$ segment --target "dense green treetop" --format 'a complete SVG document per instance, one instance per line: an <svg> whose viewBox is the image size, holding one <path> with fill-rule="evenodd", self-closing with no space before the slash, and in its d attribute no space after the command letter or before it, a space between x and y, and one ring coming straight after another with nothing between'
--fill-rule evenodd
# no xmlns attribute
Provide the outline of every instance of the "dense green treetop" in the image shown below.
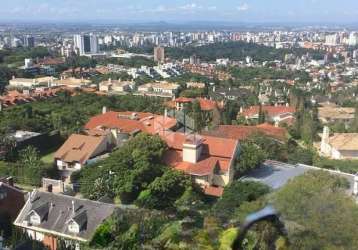
<svg viewBox="0 0 358 250"><path fill-rule="evenodd" d="M355 249L358 244L358 240L357 236L358 230L358 208L354 200L346 194L346 189L349 184L346 180L322 171L312 171L296 178L290 182L276 194L274 203L281 213L287 225L290 240L294 249Z"/></svg>
<svg viewBox="0 0 358 250"><path fill-rule="evenodd" d="M312 54L317 54L317 52L309 50L297 48L298 49L278 49L252 43L247 43L239 41L240 42L228 42L218 43L202 46L189 46L181 48L166 48L166 56L175 59L179 59L188 58L193 55L195 55L199 58L204 61L214 61L218 58L228 58L234 60L244 60L248 56L252 57L256 61L266 61L283 60L286 54L292 53L298 56L301 56L309 52Z"/></svg>

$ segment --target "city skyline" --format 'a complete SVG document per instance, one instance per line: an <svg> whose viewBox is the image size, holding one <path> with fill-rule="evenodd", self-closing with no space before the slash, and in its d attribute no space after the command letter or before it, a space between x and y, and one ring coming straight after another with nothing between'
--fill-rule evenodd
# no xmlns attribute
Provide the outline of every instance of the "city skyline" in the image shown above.
<svg viewBox="0 0 358 250"><path fill-rule="evenodd" d="M156 22L160 21L177 22L205 21L220 22L267 23L273 22L284 23L306 23L310 22L315 23L354 23L358 22L358 2L353 0L303 0L294 2L282 0L245 0L241 1L227 0L223 1L211 0L197 0L193 1L183 0L177 0L169 2L162 0L153 0L149 1L139 0L135 1L121 0L103 0L99 3L97 0L82 0L74 1L66 0L60 1L38 0L34 1L26 0L14 0L10 2L4 2L0 11L0 21L49 21L53 20L70 21L95 21L100 22L107 21L130 22Z"/></svg>

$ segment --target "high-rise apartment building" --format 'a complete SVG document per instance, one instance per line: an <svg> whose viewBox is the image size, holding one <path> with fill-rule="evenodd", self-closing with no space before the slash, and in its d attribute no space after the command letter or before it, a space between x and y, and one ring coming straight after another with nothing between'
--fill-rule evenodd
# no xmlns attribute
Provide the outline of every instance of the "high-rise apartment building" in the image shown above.
<svg viewBox="0 0 358 250"><path fill-rule="evenodd" d="M91 34L92 35L74 35L74 47L78 54L81 55L91 54L95 54L99 52L98 41L97 37L96 36Z"/></svg>
<svg viewBox="0 0 358 250"><path fill-rule="evenodd" d="M338 34L330 34L332 35L327 35L325 39L326 40L326 44L329 45L334 46L338 45L340 41L339 42L339 38Z"/></svg>
<svg viewBox="0 0 358 250"><path fill-rule="evenodd" d="M357 33L353 32L351 33L350 33L348 41L348 43L350 46L354 46L358 45L358 37Z"/></svg>
<svg viewBox="0 0 358 250"><path fill-rule="evenodd" d="M165 59L165 52L163 47L155 47L154 50L154 61L161 63L164 63Z"/></svg>
<svg viewBox="0 0 358 250"><path fill-rule="evenodd" d="M28 36L30 35L26 36L25 35L23 43L24 47L33 48L35 47L35 38L32 36Z"/></svg>

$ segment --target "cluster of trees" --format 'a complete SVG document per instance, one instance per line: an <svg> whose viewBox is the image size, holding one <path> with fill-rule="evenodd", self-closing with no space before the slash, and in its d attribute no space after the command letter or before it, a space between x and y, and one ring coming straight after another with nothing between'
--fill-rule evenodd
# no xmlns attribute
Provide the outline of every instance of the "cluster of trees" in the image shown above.
<svg viewBox="0 0 358 250"><path fill-rule="evenodd" d="M59 177L58 171L50 164L47 164L41 161L40 154L38 150L32 146L28 146L18 152L18 157L9 161L0 161L0 176L11 176L15 178L16 183L33 186L41 186L42 177L57 178Z"/></svg>
<svg viewBox="0 0 358 250"><path fill-rule="evenodd" d="M290 129L290 133L293 138L301 140L308 145L312 145L313 142L317 140L318 132L322 130L320 122L318 118L318 108L312 105L307 96L302 91L296 90L296 92L292 93L290 98L291 106L294 106L296 108L295 121L294 125Z"/></svg>
<svg viewBox="0 0 358 250"><path fill-rule="evenodd" d="M83 68L87 69L89 68L93 68L97 65L97 61L94 59L84 56L73 56L67 58L64 65L63 64L63 69L71 68L75 69L76 68Z"/></svg>
<svg viewBox="0 0 358 250"><path fill-rule="evenodd" d="M109 109L119 111L139 111L157 113L163 112L163 100L159 98L136 96L113 96L107 97L84 93L72 96L67 92L61 92L57 97L39 102L34 102L9 108L0 113L0 132L5 133L9 131L20 130L24 130L38 132L46 132L56 130L60 131L62 135L66 136L80 131L83 125L87 122L89 118L101 112L103 105Z"/></svg>
<svg viewBox="0 0 358 250"><path fill-rule="evenodd" d="M19 66L24 64L24 59L27 58L34 58L34 59L38 58L42 58L46 56L49 56L50 54L49 50L45 47L37 47L33 48L19 48L5 49L0 51L0 64L6 65L15 64Z"/></svg>
<svg viewBox="0 0 358 250"><path fill-rule="evenodd" d="M57 177L57 172L49 165L40 161L40 155L37 149L30 147L19 152L14 141L7 136L10 132L21 130L45 133L52 131L59 131L62 137L64 138L73 133L81 132L83 125L87 122L89 118L101 112L103 105L115 111L127 111L127 110L159 113L163 112L163 100L158 98L135 96L117 96L105 97L92 94L81 94L73 96L66 92L62 92L57 97L39 102L34 102L6 109L0 113L0 162L0 176L14 176L18 183L34 186L40 185L42 177Z"/></svg>
<svg viewBox="0 0 358 250"><path fill-rule="evenodd" d="M280 69L265 67L249 67L241 68L235 67L230 70L231 75L235 78L241 80L239 81L246 82L251 81L259 79L268 79L272 80L283 79L291 79L289 80L299 79L305 83L307 83L310 79L310 78L307 72L301 71L292 71L284 69Z"/></svg>
<svg viewBox="0 0 358 250"><path fill-rule="evenodd" d="M201 59L205 61L214 61L218 58L228 58L234 60L239 60L243 61L248 56L252 57L254 61L259 61L261 62L266 61L283 60L286 54L294 54L298 56L302 56L308 52L314 53L312 50L300 49L278 49L252 43L247 43L239 41L240 42L226 42L218 43L202 46L189 46L182 48L166 48L166 55L171 58L175 59L179 59L188 58L193 55L197 55Z"/></svg>
<svg viewBox="0 0 358 250"><path fill-rule="evenodd" d="M263 161L267 159L280 161L284 162L288 162L293 164L300 163L305 164L312 165L317 157L313 149L309 148L301 147L294 139L290 138L285 141L280 142L273 138L271 138L260 133L256 133L246 139L241 141L240 146L240 153L238 161L236 165L236 170L240 175L245 173L259 166Z"/></svg>
<svg viewBox="0 0 358 250"><path fill-rule="evenodd" d="M5 87L8 83L8 82L11 78L14 75L15 71L11 69L6 66L0 66L0 95L5 91Z"/></svg>

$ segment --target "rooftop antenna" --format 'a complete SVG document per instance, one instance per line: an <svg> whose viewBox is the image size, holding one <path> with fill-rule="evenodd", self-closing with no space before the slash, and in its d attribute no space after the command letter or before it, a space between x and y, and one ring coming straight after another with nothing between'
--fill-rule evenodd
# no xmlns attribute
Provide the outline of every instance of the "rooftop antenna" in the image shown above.
<svg viewBox="0 0 358 250"><path fill-rule="evenodd" d="M75 213L75 203L73 199L71 203L72 203L72 211L74 215Z"/></svg>

